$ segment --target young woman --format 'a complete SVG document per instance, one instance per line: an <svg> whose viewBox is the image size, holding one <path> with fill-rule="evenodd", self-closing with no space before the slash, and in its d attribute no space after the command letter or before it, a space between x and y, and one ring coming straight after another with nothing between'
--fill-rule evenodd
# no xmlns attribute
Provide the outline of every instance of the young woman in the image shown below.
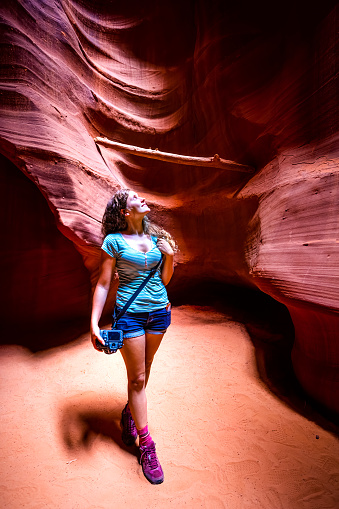
<svg viewBox="0 0 339 509"><path fill-rule="evenodd" d="M171 279L174 270L173 261L175 243L168 233L147 220L146 215L150 210L145 201L134 192L129 190L121 190L116 193L108 203L103 218L103 233L105 237L103 242L100 275L94 292L91 322L91 336L93 345L96 350L96 339L103 344L98 323L107 297L113 273L116 269L119 276L115 313L119 312L124 305L163 256L162 264L130 306L127 311L116 323L116 328L123 331L124 345L120 350L126 366L128 383L128 401L122 412L121 424L122 428L122 439L126 445L133 445L139 435L140 462L145 476L153 485L163 482L164 475L156 453L155 446L148 430L146 388L154 356L171 321L171 308L165 287Z"/></svg>

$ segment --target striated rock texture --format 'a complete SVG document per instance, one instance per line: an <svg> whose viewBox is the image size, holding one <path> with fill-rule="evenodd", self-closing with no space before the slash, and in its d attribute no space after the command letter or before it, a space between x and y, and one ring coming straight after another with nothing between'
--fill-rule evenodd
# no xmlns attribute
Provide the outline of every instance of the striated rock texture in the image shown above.
<svg viewBox="0 0 339 509"><path fill-rule="evenodd" d="M261 3L196 0L181 2L125 2L102 0L11 0L1 7L1 32L0 149L3 156L4 181L12 192L3 192L3 207L10 219L3 263L13 255L13 238L19 234L25 212L32 217L32 229L38 218L50 217L27 187L27 201L10 207L18 177L17 168L34 183L51 210L60 233L73 243L63 246L58 231L51 228L55 264L48 265L47 273L40 269L46 230L39 229L34 246L25 243L26 257L9 266L7 285L13 288L7 314L20 316L18 294L25 285L28 324L33 325L47 315L51 321L66 319L74 301L78 316L88 321L89 278L95 283L101 243L100 222L108 198L119 187L131 187L144 195L151 203L152 217L173 233L179 244L176 275L169 289L173 296L193 280L213 279L229 284L256 286L289 307L296 333L293 360L296 374L308 393L331 409L339 413L339 383L338 130L337 66L338 62L338 6L328 0L314 7L307 2ZM255 175L183 166L125 155L104 147L96 148L93 138L100 135L125 143L188 155L211 156L217 152L221 157L256 167ZM68 274L64 287L54 287L59 272ZM42 297L43 292L54 293L53 306ZM78 250L88 273L79 267ZM39 293L39 305L28 296ZM14 278L19 266L20 281Z"/></svg>

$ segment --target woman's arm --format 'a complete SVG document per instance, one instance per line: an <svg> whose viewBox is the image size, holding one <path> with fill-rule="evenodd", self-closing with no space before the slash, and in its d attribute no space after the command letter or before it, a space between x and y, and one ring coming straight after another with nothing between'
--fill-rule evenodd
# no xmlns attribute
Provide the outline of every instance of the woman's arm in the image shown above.
<svg viewBox="0 0 339 509"><path fill-rule="evenodd" d="M162 265L161 278L164 285L166 286L170 281L174 271L174 253L170 245L167 241L163 239L158 239L157 246L164 256L164 260Z"/></svg>
<svg viewBox="0 0 339 509"><path fill-rule="evenodd" d="M98 324L106 301L111 282L112 276L116 263L116 259L108 255L106 252L102 251L101 258L100 274L96 286L93 297L91 320L91 338L93 346L97 349L95 345L96 338L104 345L104 342L100 335L100 329Z"/></svg>

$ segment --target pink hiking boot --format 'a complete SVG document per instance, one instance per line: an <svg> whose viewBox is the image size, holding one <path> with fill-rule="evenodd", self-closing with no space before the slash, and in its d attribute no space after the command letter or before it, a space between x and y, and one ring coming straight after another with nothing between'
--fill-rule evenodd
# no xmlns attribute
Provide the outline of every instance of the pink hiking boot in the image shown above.
<svg viewBox="0 0 339 509"><path fill-rule="evenodd" d="M144 475L149 482L153 484L159 484L163 482L164 476L162 468L157 457L155 448L155 444L153 441L148 445L138 447L141 453L140 462Z"/></svg>

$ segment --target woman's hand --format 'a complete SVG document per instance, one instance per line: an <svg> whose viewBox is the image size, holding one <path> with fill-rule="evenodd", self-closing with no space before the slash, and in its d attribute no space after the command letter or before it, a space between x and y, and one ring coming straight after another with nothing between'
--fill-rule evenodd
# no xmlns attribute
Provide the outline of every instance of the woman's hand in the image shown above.
<svg viewBox="0 0 339 509"><path fill-rule="evenodd" d="M162 265L161 272L161 278L164 285L166 286L169 282L173 274L174 268L174 254L173 250L170 245L167 241L163 239L159 239L157 242L157 246L161 252L165 257Z"/></svg>
<svg viewBox="0 0 339 509"><path fill-rule="evenodd" d="M103 351L99 349L96 344L96 340L98 340L104 347L105 343L103 339L100 334L100 329L98 325L92 325L91 328L91 340L94 348L99 351Z"/></svg>
<svg viewBox="0 0 339 509"><path fill-rule="evenodd" d="M174 254L173 250L168 242L164 239L159 239L157 242L157 246L158 248L161 252L163 254L166 256L174 256Z"/></svg>

